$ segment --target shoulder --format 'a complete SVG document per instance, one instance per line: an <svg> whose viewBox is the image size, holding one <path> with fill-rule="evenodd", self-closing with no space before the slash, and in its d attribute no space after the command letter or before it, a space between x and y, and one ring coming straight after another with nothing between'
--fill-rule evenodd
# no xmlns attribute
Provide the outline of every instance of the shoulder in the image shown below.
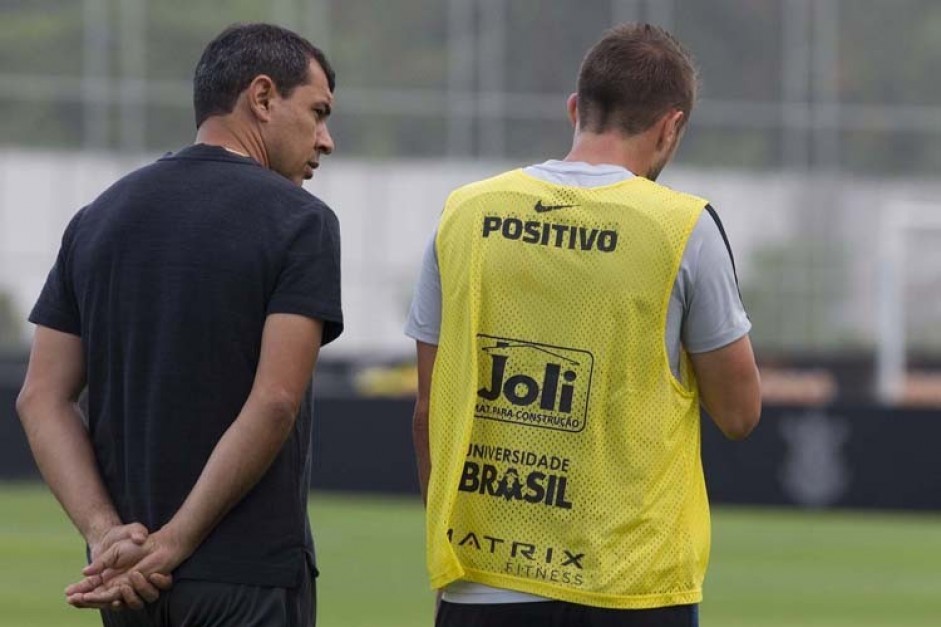
<svg viewBox="0 0 941 627"><path fill-rule="evenodd" d="M254 175L259 183L257 191L268 197L283 210L306 218L317 217L332 223L337 223L338 219L334 211L322 199L273 171L258 167Z"/></svg>
<svg viewBox="0 0 941 627"><path fill-rule="evenodd" d="M502 192L519 186L523 175L521 170L515 169L500 174L464 185L454 190L450 195L447 202L447 206L452 207L471 201L478 197L496 192Z"/></svg>
<svg viewBox="0 0 941 627"><path fill-rule="evenodd" d="M314 224L327 231L339 233L339 220L337 214L323 200L301 188L291 185L295 188L290 194L289 211L305 224Z"/></svg>
<svg viewBox="0 0 941 627"><path fill-rule="evenodd" d="M125 198L136 190L158 185L156 180L165 167L162 160L157 161L144 165L122 175L101 192L89 206L89 210L93 210L117 200Z"/></svg>
<svg viewBox="0 0 941 627"><path fill-rule="evenodd" d="M316 222L334 226L338 226L338 218L335 212L320 198L303 187L297 185L275 172L262 167L246 167L237 171L237 176L230 177L231 184L237 186L239 194L243 201L256 206L263 206L269 219L277 222L296 223L305 223Z"/></svg>
<svg viewBox="0 0 941 627"><path fill-rule="evenodd" d="M286 191L279 208L272 208L271 217L278 226L278 231L289 243L291 249L309 250L307 252L332 250L338 253L340 244L340 227L337 215L325 202L301 188L291 185L292 189Z"/></svg>
<svg viewBox="0 0 941 627"><path fill-rule="evenodd" d="M700 219L700 231L704 249L711 250L713 258L725 258L726 254L731 267L733 276L737 283L737 271L733 251L725 229L718 213L712 205L707 203Z"/></svg>
<svg viewBox="0 0 941 627"><path fill-rule="evenodd" d="M707 199L688 193L676 190L665 185L638 176L637 182L646 192L659 198L666 202L669 206L681 207L691 211L699 212L706 208L709 203Z"/></svg>

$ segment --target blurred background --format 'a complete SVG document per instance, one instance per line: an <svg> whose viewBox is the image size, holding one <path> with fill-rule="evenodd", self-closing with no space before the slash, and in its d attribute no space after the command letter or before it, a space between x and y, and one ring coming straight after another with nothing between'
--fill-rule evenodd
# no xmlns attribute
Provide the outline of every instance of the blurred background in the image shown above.
<svg viewBox="0 0 941 627"><path fill-rule="evenodd" d="M706 423L703 450L709 488L717 507L716 542L703 617L722 625L941 625L941 461L941 233L941 2L925 0L269 0L0 0L0 479L28 481L1 485L0 534L0 625L94 624L92 615L62 609L58 594L83 559L78 538L39 485L12 405L23 375L31 330L26 322L70 216L124 173L193 141L191 78L197 58L208 41L233 21L271 21L299 31L326 51L339 77L331 129L338 148L306 186L339 214L343 237L345 336L323 351L318 371L317 490L311 510L323 559L336 555L337 579L323 566L322 625L428 624L431 600L424 590L420 509L415 494L408 430L414 386L413 343L401 333L421 255L448 192L458 185L514 167L565 156L572 136L564 111L583 54L605 28L627 19L653 22L672 30L697 56L704 86L683 146L660 182L711 199L729 231L763 376L764 421L748 443L729 445ZM371 589L354 568L345 584L344 568L377 553L409 574L381 577ZM50 555L46 569L24 578L21 567L39 568L34 547L53 538L69 561ZM340 602L362 588L394 609L370 619L362 604Z"/></svg>

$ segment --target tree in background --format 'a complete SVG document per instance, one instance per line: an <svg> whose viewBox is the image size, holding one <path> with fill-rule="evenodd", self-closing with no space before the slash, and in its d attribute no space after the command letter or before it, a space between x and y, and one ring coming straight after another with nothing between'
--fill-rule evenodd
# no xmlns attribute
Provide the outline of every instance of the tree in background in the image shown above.
<svg viewBox="0 0 941 627"><path fill-rule="evenodd" d="M523 160L567 150L571 131L559 117L583 51L612 20L614 5L634 6L646 18L657 1L577 3L558 0L467 0L466 32L457 34L451 49L449 3L436 0L398 0L391 11L370 0L283 0L273 3L239 0L193 2L189 0L33 0L5 3L0 26L0 144L57 148L128 149L122 141L122 88L136 89L135 80L149 81L140 149L157 152L179 149L193 138L189 88L194 64L205 41L233 21L283 20L324 46L340 77L338 95L344 97L332 124L344 157L437 158L452 150L467 151L459 156ZM782 92L784 82L803 86L797 104L812 105L831 91L847 112L846 125L838 131L840 171L857 174L934 176L941 164L935 113L941 102L941 81L927 79L941 62L941 4L937 0L806 2L808 22L797 28L813 43L821 39L814 7L833 4L837 19L832 84L816 84L820 68L786 82L782 73L790 40L785 38L782 17L792 4L789 0L710 0L706 2L671 2L673 29L691 47L702 69L704 101L712 101L713 124L694 123L679 157L685 166L774 170L785 165L785 139L797 135L811 144L816 129L776 125L776 106L791 103L792 96ZM742 103L750 114L771 116L771 121L740 120L721 103ZM139 38L122 26L135 5L143 11ZM494 30L487 8L502 6L503 28ZM85 72L102 72L103 87L82 83ZM129 40L142 43L140 58L126 53ZM87 20L87 6L100 7L102 21ZM819 169L810 154L793 167Z"/></svg>

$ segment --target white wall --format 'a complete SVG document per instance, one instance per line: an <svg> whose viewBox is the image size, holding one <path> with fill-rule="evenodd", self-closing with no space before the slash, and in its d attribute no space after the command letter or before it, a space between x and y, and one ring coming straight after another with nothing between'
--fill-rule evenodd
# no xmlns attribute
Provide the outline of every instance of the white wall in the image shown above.
<svg viewBox="0 0 941 627"><path fill-rule="evenodd" d="M436 161L370 162L328 158L307 188L332 206L340 218L343 241L343 287L347 331L324 355L354 355L377 359L411 354L412 344L401 331L421 255L439 212L451 188L520 164ZM722 216L739 263L741 279L749 277L749 254L761 247L818 231L826 233L835 247L847 250L852 261L851 283L844 298L846 324L867 337L873 336L872 287L881 211L895 198L938 198L941 186L924 183L810 179L787 175L668 169L661 182L709 198ZM11 292L24 317L36 298L57 251L60 236L71 215L121 175L150 159L79 153L19 151L0 151L0 288Z"/></svg>

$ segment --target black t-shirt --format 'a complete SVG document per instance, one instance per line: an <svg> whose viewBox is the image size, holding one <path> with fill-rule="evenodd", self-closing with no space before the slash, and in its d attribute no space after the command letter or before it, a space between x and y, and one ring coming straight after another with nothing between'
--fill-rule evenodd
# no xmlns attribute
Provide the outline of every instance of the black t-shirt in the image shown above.
<svg viewBox="0 0 941 627"><path fill-rule="evenodd" d="M342 332L338 223L335 214L320 200L249 158L240 157L220 147L195 144L122 178L73 218L64 235L59 255L30 318L33 323L81 336L87 369L89 430L101 474L123 522L139 521L152 530L158 529L176 513L198 477L218 440L238 415L249 394L258 363L263 326L268 314L290 312L324 321L324 345ZM306 511L310 474L311 403L309 389L292 433L267 473L176 572L176 577L280 587L293 586L313 548Z"/></svg>

